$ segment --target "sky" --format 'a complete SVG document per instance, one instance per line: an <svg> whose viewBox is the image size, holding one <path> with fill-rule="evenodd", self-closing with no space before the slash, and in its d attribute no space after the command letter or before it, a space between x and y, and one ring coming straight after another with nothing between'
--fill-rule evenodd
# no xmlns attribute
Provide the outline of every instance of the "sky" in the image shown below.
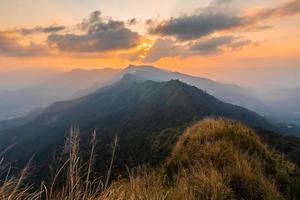
<svg viewBox="0 0 300 200"><path fill-rule="evenodd" d="M130 64L142 64L153 65L172 70L199 76L203 76L224 81L240 83L251 85L255 84L255 78L275 80L280 78L280 74L284 74L286 85L290 75L294 82L295 74L300 72L300 0L194 0L170 0L166 1L156 0L45 0L0 0L0 71L6 71L22 68L50 68L62 70L68 70L79 67L88 69L105 67L122 68Z"/></svg>

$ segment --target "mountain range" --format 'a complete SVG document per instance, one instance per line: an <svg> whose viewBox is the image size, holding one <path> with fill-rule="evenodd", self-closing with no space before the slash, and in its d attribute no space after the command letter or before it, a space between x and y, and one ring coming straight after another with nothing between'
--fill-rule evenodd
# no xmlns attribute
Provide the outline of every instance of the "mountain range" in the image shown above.
<svg viewBox="0 0 300 200"><path fill-rule="evenodd" d="M244 107L260 114L268 117L268 119L281 126L285 133L294 133L298 130L297 126L288 122L299 124L298 104L297 101L298 97L294 91L296 89L284 90L280 89L272 91L268 93L258 95L254 90L230 84L226 84L210 80L205 78L195 77L175 72L165 70L150 66L135 66L131 65L122 70L112 69L86 70L78 69L62 74L49 80L47 80L52 76L52 72L45 82L36 86L13 91L0 92L0 118L5 119L0 122L0 130L23 124L43 111L43 107L46 107L57 101L78 98L92 93L100 88L118 81L122 78L124 74L132 74L145 80L162 81L168 81L173 79L177 79L181 81L199 88L225 102Z"/></svg>
<svg viewBox="0 0 300 200"><path fill-rule="evenodd" d="M57 75L59 76L45 78L45 81L33 86L24 88L17 90L9 90L0 92L0 119L12 118L25 115L34 109L42 107L46 107L57 101L70 99L73 97L80 97L91 93L101 87L120 80L123 75L127 73L134 74L147 80L160 81L167 81L173 79L177 79L192 85L194 85L227 102L250 108L264 107L261 102L259 102L250 96L254 96L254 92L249 89L243 88L238 86L220 83L203 78L195 77L175 72L164 70L150 66L135 66L131 65L123 70L104 69L96 70L85 70L79 69ZM38 74L37 77L44 77Z"/></svg>
<svg viewBox="0 0 300 200"><path fill-rule="evenodd" d="M65 100L70 99L79 91L85 88L93 87L95 84L99 87L107 83L120 70L109 69L93 70L88 70L76 69L69 72L60 74L56 76L52 76L45 79L45 81L33 86L16 90L8 90L0 92L0 119L8 119L25 116L27 114L37 109L49 106L51 104L57 101Z"/></svg>
<svg viewBox="0 0 300 200"><path fill-rule="evenodd" d="M124 74L120 80L108 86L99 89L88 95L72 100L57 102L40 112L24 118L22 124L18 121L9 121L16 126L8 126L0 131L0 149L5 149L12 146L13 150L6 153L5 160L11 162L18 166L24 165L34 154L34 160L41 170L46 170L49 159L54 152L62 148L71 126L80 127L83 147L89 145L88 141L93 131L97 130L97 139L100 143L96 150L98 156L96 160L98 171L103 173L107 166L110 155L108 146L116 135L119 137L118 158L115 164L118 172L125 170L125 166L136 166L141 163L158 163L169 155L170 151L180 135L186 127L206 117L228 118L240 121L252 127L281 132L286 130L270 122L259 114L236 105L225 103L200 89L177 80L173 80L162 82L146 80L142 77L130 74ZM293 145L298 147L299 143Z"/></svg>
<svg viewBox="0 0 300 200"><path fill-rule="evenodd" d="M280 88L271 90L261 95L264 101L268 104L272 111L271 115L276 116L280 119L299 125L300 123L300 87L291 87L289 88Z"/></svg>
<svg viewBox="0 0 300 200"><path fill-rule="evenodd" d="M7 71L0 72L0 92L10 90L8 91L14 90L18 90L26 88L33 87L37 85L59 76L63 74L63 72L61 71L56 70L52 69L36 68L25 68L23 69Z"/></svg>

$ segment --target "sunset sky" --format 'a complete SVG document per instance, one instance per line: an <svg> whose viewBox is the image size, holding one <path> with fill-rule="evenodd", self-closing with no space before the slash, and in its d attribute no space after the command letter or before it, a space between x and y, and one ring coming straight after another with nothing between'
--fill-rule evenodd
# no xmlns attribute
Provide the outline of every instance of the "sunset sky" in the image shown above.
<svg viewBox="0 0 300 200"><path fill-rule="evenodd" d="M248 76L255 76L255 70L263 69L261 73L278 73L278 68L288 73L300 72L300 0L235 0L170 0L166 1L156 0L42 0L0 0L0 71L5 71L13 69L41 67L68 70L75 68L94 68L109 67L120 68L132 64L147 64L159 66L163 68L220 79L224 76L230 77L226 72L239 71L253 72ZM239 79L249 79L249 77L235 77ZM233 73L230 78L235 78Z"/></svg>

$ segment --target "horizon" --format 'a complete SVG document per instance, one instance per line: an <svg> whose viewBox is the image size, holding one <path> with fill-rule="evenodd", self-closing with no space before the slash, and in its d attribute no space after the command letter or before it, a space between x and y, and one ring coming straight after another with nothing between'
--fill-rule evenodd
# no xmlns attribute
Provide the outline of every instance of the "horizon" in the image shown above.
<svg viewBox="0 0 300 200"><path fill-rule="evenodd" d="M91 69L96 68L123 68L129 64L140 65L152 65L165 69L225 82L250 86L258 85L255 74L260 74L259 80L268 77L266 83L273 78L278 79L280 73L284 74L283 78L285 83L278 85L300 86L293 76L290 85L287 79L300 71L300 37L299 39L300 0L273 1L269 0L245 2L231 0L224 1L216 0L206 0L202 1L190 0L186 3L176 0L166 2L159 6L159 1L153 1L151 5L144 2L133 0L126 3L119 0L114 0L112 4L105 0L101 2L92 0L87 4L81 0L71 1L45 1L37 3L30 0L1 1L0 14L0 71L8 71L20 69L47 68L67 71L77 68ZM23 13L30 12L30 15L21 17ZM277 84L271 83L273 88Z"/></svg>
<svg viewBox="0 0 300 200"><path fill-rule="evenodd" d="M271 71L269 71L269 67L245 67L241 69L234 67L228 67L224 69L221 69L217 67L204 68L196 73L190 70L170 69L162 66L152 65L139 65L129 64L122 67L76 67L68 69L45 67L16 68L10 69L3 71L0 70L0 75L4 73L15 73L35 71L47 71L52 72L67 73L76 70L93 70L110 69L123 70L131 66L139 67L144 66L149 66L164 70L173 72L177 72L188 75L201 78L205 78L222 83L233 84L238 86L247 87L253 89L257 91L272 90L281 89L296 89L300 87L300 81L297 74L300 74L300 68L296 67L289 67L288 70L284 67L276 67ZM220 75L220 72L224 74Z"/></svg>

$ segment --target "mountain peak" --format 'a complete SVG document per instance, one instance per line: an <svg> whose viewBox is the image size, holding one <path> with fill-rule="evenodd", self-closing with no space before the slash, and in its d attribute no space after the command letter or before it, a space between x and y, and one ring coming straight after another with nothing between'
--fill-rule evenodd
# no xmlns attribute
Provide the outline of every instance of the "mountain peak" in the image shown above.
<svg viewBox="0 0 300 200"><path fill-rule="evenodd" d="M148 65L134 65L130 64L130 66L129 64L127 68L131 69L130 68L132 69L139 68L156 68L156 67Z"/></svg>
<svg viewBox="0 0 300 200"><path fill-rule="evenodd" d="M167 82L167 83L172 84L181 84L185 85L187 84L183 82L178 79L172 79L168 81Z"/></svg>
<svg viewBox="0 0 300 200"><path fill-rule="evenodd" d="M161 68L149 65L128 65L127 69L126 67L125 70L126 71L130 72L132 73L139 70L145 70L158 71L162 71L167 72L167 70L161 69Z"/></svg>
<svg viewBox="0 0 300 200"><path fill-rule="evenodd" d="M142 82L145 80L143 79L142 78L137 76L133 74L127 73L125 73L122 77L120 81L121 82Z"/></svg>

